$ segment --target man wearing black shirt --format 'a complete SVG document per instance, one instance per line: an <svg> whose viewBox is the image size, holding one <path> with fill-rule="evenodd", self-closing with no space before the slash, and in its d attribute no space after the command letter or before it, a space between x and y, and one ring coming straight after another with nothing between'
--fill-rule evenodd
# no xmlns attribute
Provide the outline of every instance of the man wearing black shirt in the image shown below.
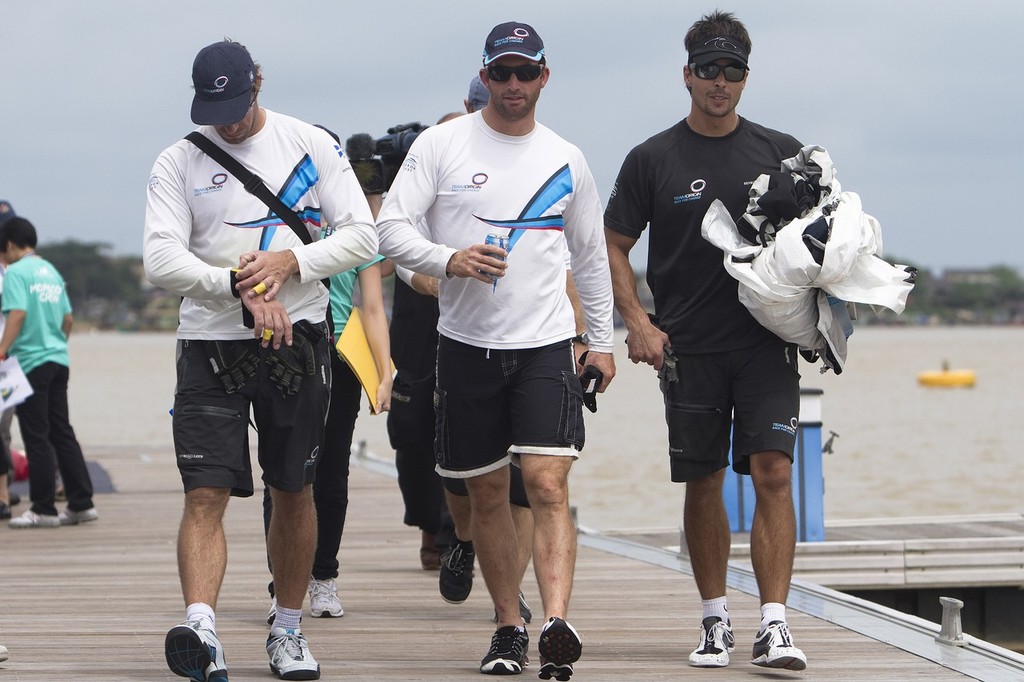
<svg viewBox="0 0 1024 682"><path fill-rule="evenodd" d="M720 199L736 220L745 212L750 183L762 173L779 170L781 161L796 154L802 146L795 138L740 118L736 111L749 71L750 39L745 27L731 13L713 12L695 23L684 38L689 58L682 74L692 100L686 119L634 148L624 161L604 214L616 306L628 329L629 359L649 364L658 370L666 408L672 481L685 482L684 531L703 610L700 642L688 660L697 667L725 667L735 643L726 605L726 571L731 538L722 492L732 433L732 466L737 472L751 475L757 498L751 536L752 561L761 597L761 625L754 644L752 662L763 667L803 670L807 659L793 644L785 618L785 603L791 578L796 532L790 479L800 398L796 349L759 325L737 299L737 282L724 270L722 252L701 237L701 222L713 199ZM654 297L655 315L649 317L639 301L628 254L646 226L650 225L647 279Z"/></svg>

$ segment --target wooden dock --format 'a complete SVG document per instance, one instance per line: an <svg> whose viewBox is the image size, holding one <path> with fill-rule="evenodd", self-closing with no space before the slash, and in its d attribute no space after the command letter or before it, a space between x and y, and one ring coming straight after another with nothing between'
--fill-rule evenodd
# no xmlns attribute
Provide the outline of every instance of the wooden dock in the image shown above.
<svg viewBox="0 0 1024 682"><path fill-rule="evenodd" d="M171 453L145 454L127 446L89 455L110 474L117 492L96 496L100 521L77 527L29 530L0 529L0 642L10 650L10 660L0 663L0 681L177 680L166 668L162 646L166 631L184 617L175 564L175 540L183 497ZM896 628L893 635L863 635L864 628L836 625L838 607L798 586L790 603L789 619L797 643L810 657L806 672L769 671L750 665L747 654L759 618L756 598L738 588L730 591L730 612L739 643L731 666L720 670L693 670L685 661L698 636L699 598L678 557L653 547L634 548L613 539L584 535L581 540L570 619L583 635L584 651L573 681L699 678L722 680L757 679L903 680L1022 679L1024 667L995 668L963 648L935 644L943 663L888 643L906 641ZM322 679L426 680L481 679L477 666L490 641L492 610L480 577L468 602L457 606L444 603L437 593L437 573L420 570L418 559L419 531L402 526L402 502L394 479L368 466L353 466L347 527L342 544L340 590L346 613L341 619L303 619L304 630L323 671ZM217 630L224 644L231 680L272 680L264 648L268 600L259 493L253 498L232 500L227 516L229 565L217 612ZM536 636L540 629L540 599L531 574L523 589L538 615L530 626L532 663L522 679L536 679ZM731 585L750 580L731 570ZM860 621L877 617L862 612Z"/></svg>

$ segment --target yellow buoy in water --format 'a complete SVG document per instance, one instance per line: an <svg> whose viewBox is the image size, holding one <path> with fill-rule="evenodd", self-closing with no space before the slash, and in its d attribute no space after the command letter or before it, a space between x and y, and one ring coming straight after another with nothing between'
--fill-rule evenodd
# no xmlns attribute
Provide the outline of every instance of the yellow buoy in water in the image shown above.
<svg viewBox="0 0 1024 682"><path fill-rule="evenodd" d="M976 375L974 371L965 369L959 370L950 369L948 362L943 362L943 366L941 370L933 370L920 372L918 375L918 383L923 386L936 387L974 387L976 382Z"/></svg>

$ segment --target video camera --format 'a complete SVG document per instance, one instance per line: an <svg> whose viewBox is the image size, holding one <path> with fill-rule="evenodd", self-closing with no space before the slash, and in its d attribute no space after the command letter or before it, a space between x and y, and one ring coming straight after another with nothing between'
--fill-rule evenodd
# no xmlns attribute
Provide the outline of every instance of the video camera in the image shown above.
<svg viewBox="0 0 1024 682"><path fill-rule="evenodd" d="M388 129L385 136L375 139L366 133L357 133L348 138L345 145L345 152L365 193L370 194L381 194L390 189L395 177L413 142L426 127L418 121L394 126Z"/></svg>

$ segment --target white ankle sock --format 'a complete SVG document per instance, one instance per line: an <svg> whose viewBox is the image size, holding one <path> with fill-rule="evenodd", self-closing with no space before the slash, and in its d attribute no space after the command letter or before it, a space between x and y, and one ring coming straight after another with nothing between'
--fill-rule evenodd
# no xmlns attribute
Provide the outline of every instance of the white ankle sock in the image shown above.
<svg viewBox="0 0 1024 682"><path fill-rule="evenodd" d="M786 622L785 604L779 603L766 603L761 605L761 618L760 631L764 631L771 622L776 621Z"/></svg>
<svg viewBox="0 0 1024 682"><path fill-rule="evenodd" d="M208 604L199 602L188 605L186 612L186 620L200 620L201 626L215 631L215 615L212 607Z"/></svg>
<svg viewBox="0 0 1024 682"><path fill-rule="evenodd" d="M288 629L298 629L300 625L301 615L301 609L292 609L284 608L278 605L277 613L272 627L278 627Z"/></svg>
<svg viewBox="0 0 1024 682"><path fill-rule="evenodd" d="M720 618L724 622L729 624L729 619L727 605L727 596L722 596L717 598L702 600L702 619L713 616Z"/></svg>

